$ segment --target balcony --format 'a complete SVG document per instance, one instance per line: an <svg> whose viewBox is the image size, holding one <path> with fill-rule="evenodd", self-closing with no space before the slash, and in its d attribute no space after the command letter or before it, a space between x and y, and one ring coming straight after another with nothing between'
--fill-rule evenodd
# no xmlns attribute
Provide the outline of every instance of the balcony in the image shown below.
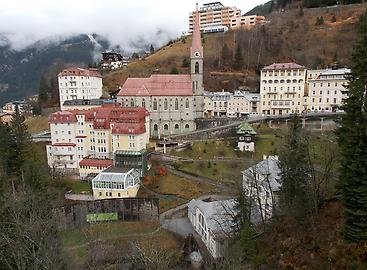
<svg viewBox="0 0 367 270"><path fill-rule="evenodd" d="M290 107L292 103L292 101L290 100L273 100L275 101L271 101L271 103L270 107L273 109L285 109L290 108Z"/></svg>

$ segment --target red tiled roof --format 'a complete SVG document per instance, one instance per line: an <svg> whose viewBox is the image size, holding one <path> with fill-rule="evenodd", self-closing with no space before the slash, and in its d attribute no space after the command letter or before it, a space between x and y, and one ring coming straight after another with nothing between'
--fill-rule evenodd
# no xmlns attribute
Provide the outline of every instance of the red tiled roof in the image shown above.
<svg viewBox="0 0 367 270"><path fill-rule="evenodd" d="M71 67L73 68L68 68L61 71L58 75L59 77L66 76L81 76L98 77L102 77L98 69L87 69L77 68Z"/></svg>
<svg viewBox="0 0 367 270"><path fill-rule="evenodd" d="M191 76L182 74L178 75L159 75L155 74L148 78L128 78L124 84L122 88L118 94L118 96L193 96L192 87Z"/></svg>
<svg viewBox="0 0 367 270"><path fill-rule="evenodd" d="M103 107L97 108L92 108L88 110L73 110L61 111L54 113L49 116L49 123L60 123L77 122L76 115L85 115L85 122L93 122L94 128L105 129L110 129L110 123L141 123L145 124L145 118L149 115L148 111L144 108L139 107L133 108L122 107L106 105L101 106Z"/></svg>
<svg viewBox="0 0 367 270"><path fill-rule="evenodd" d="M293 62L289 63L274 63L270 65L263 68L263 70L273 70L290 69L301 69L305 68L305 67Z"/></svg>
<svg viewBox="0 0 367 270"><path fill-rule="evenodd" d="M67 111L57 111L59 112L52 113L48 118L48 122L51 123L72 123L77 122L76 116L73 112Z"/></svg>
<svg viewBox="0 0 367 270"><path fill-rule="evenodd" d="M56 144L52 144L52 146L57 147L74 147L77 145L74 143L54 143Z"/></svg>
<svg viewBox="0 0 367 270"><path fill-rule="evenodd" d="M79 162L80 167L81 166L85 166L98 167L104 167L106 168L113 165L113 160L107 159L84 159Z"/></svg>
<svg viewBox="0 0 367 270"><path fill-rule="evenodd" d="M115 123L112 129L112 134L128 135L132 134L133 135L137 135L142 134L146 132L145 124L143 123Z"/></svg>

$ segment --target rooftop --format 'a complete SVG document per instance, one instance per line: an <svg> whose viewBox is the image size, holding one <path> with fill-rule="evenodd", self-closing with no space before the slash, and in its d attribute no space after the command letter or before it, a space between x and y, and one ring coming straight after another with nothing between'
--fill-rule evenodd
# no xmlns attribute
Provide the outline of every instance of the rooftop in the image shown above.
<svg viewBox="0 0 367 270"><path fill-rule="evenodd" d="M267 179L270 183L270 188L271 186L272 191L279 191L281 185L280 180L280 170L279 165L278 156L270 156L265 159L257 164L249 168L242 172L244 176L248 177L249 178L254 178L254 174L265 176L268 176ZM268 183L263 183L267 185L268 187Z"/></svg>
<svg viewBox="0 0 367 270"><path fill-rule="evenodd" d="M191 81L191 76L182 74L178 75L160 75L156 75L152 75L148 78L128 78L124 84L122 88L118 94L118 96L193 96Z"/></svg>
<svg viewBox="0 0 367 270"><path fill-rule="evenodd" d="M234 222L230 214L228 213L233 213L235 204L235 200L234 199L218 201L212 201L208 202L200 200L192 199L188 204L188 211L194 213L198 207L204 217L207 224L208 229L216 238L220 238L226 234L231 233L233 228Z"/></svg>
<svg viewBox="0 0 367 270"><path fill-rule="evenodd" d="M62 70L58 75L58 77L67 76L82 76L93 77L97 77L102 78L102 77L98 69L86 69L74 67L73 67Z"/></svg>
<svg viewBox="0 0 367 270"><path fill-rule="evenodd" d="M237 127L236 133L240 135L240 134L244 134L249 133L247 134L255 135L257 134L255 130L253 128L249 123L246 122L241 124Z"/></svg>
<svg viewBox="0 0 367 270"><path fill-rule="evenodd" d="M263 70L277 70L294 69L305 69L305 67L293 62L289 62L291 63L274 63L270 65L263 68Z"/></svg>

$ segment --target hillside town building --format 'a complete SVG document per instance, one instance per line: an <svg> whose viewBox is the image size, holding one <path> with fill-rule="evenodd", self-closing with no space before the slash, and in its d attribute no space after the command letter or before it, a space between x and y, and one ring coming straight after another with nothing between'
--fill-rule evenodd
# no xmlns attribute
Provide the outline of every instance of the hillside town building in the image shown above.
<svg viewBox="0 0 367 270"><path fill-rule="evenodd" d="M278 202L278 193L280 189L281 185L280 178L280 170L279 165L278 156L268 156L264 160L242 172L243 178L243 186L245 194L256 204L256 210L260 215L261 220L267 221L272 217L274 209Z"/></svg>
<svg viewBox="0 0 367 270"><path fill-rule="evenodd" d="M119 53L113 52L105 52L103 53L102 54L101 67L104 69L110 69L112 70L120 68L127 67L128 63L128 57L123 56Z"/></svg>
<svg viewBox="0 0 367 270"><path fill-rule="evenodd" d="M195 119L203 117L203 94L204 90L203 83L203 65L204 53L200 34L199 19L194 28L192 45L190 50L191 64L191 74L165 75L154 74L148 78L128 78L117 95L117 100L124 107L142 107L147 109L150 114L150 130L151 136L156 138L162 135L167 135L183 133L195 130L196 126Z"/></svg>
<svg viewBox="0 0 367 270"><path fill-rule="evenodd" d="M243 16L236 17L231 20L231 27L232 29L239 28L250 28L255 26L259 24L263 24L266 23L265 17L264 16L252 15L241 15Z"/></svg>
<svg viewBox="0 0 367 270"><path fill-rule="evenodd" d="M209 201L211 200L206 201L194 199L188 203L188 217L195 231L200 235L203 242L213 258L220 258L225 256L229 241L229 236L233 235L234 222L233 218L235 215L235 200Z"/></svg>
<svg viewBox="0 0 367 270"><path fill-rule="evenodd" d="M324 112L334 112L341 111L343 102L345 98L347 98L345 85L346 87L349 83L347 75L351 73L351 70L347 68L331 68L333 69L313 70L308 71L307 76L307 82L308 94L305 98L306 105L305 108L307 111Z"/></svg>
<svg viewBox="0 0 367 270"><path fill-rule="evenodd" d="M68 68L61 71L58 75L59 92L60 100L60 106L61 110L65 110L64 103L66 101L73 100L98 99L102 97L102 77L97 69Z"/></svg>
<svg viewBox="0 0 367 270"><path fill-rule="evenodd" d="M259 23L265 23L265 16L250 15L250 16L241 14L241 10L235 7L228 7L224 6L221 2L213 2L204 4L198 11L191 12L189 16L189 31L191 34L194 30L194 26L196 21L196 17L197 13L199 14L200 26L200 30L207 33L226 30L231 29L244 27L247 28L254 26Z"/></svg>
<svg viewBox="0 0 367 270"><path fill-rule="evenodd" d="M233 93L223 91L221 92L204 92L204 115L207 117L245 117L251 115L259 115L260 105L260 95L257 93L252 93L245 91L236 91Z"/></svg>
<svg viewBox="0 0 367 270"><path fill-rule="evenodd" d="M140 187L140 174L139 170L133 168L128 170L117 167L112 166L99 173L92 181L93 197L95 200L108 199L127 198L132 197L136 197Z"/></svg>
<svg viewBox="0 0 367 270"><path fill-rule="evenodd" d="M33 112L33 107L30 101L26 100L15 100L17 101L13 101L5 103L2 108L2 112L5 113L9 114L13 114L16 112L16 108L18 108L20 114L32 114Z"/></svg>
<svg viewBox="0 0 367 270"><path fill-rule="evenodd" d="M245 122L238 126L236 131L237 139L237 147L240 151L253 152L255 151L255 141L257 133L256 132L250 124Z"/></svg>
<svg viewBox="0 0 367 270"><path fill-rule="evenodd" d="M93 159L113 159L113 154L117 151L140 151L146 149L146 146L149 141L149 114L145 108L122 108L117 104L103 104L101 108L95 108L87 110L60 111L54 113L49 116L49 120L51 132L51 145L47 145L47 157L49 167L56 171L78 173L79 168L82 166L84 170L86 166L103 168L106 166L98 166ZM84 158L82 165L80 163Z"/></svg>
<svg viewBox="0 0 367 270"><path fill-rule="evenodd" d="M261 102L260 106L262 115L277 115L295 113L301 113L304 109L303 101L305 94L306 72L306 67L294 63L276 63L265 67L261 70L260 89L260 94Z"/></svg>

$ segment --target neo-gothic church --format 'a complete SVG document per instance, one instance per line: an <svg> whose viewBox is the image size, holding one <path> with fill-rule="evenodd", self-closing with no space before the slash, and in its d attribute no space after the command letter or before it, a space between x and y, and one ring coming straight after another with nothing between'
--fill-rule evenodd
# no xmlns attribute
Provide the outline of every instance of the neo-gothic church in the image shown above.
<svg viewBox="0 0 367 270"><path fill-rule="evenodd" d="M195 119L203 117L204 106L203 101L203 63L204 55L200 31L198 11L194 20L194 27L192 45L190 50L191 64L191 70L190 74L180 74L176 75L158 74L152 75L148 78L128 78L121 89L117 96L117 100L125 107L144 107L150 112L150 131L151 137L157 138L157 137L183 133L195 130L196 126Z"/></svg>

